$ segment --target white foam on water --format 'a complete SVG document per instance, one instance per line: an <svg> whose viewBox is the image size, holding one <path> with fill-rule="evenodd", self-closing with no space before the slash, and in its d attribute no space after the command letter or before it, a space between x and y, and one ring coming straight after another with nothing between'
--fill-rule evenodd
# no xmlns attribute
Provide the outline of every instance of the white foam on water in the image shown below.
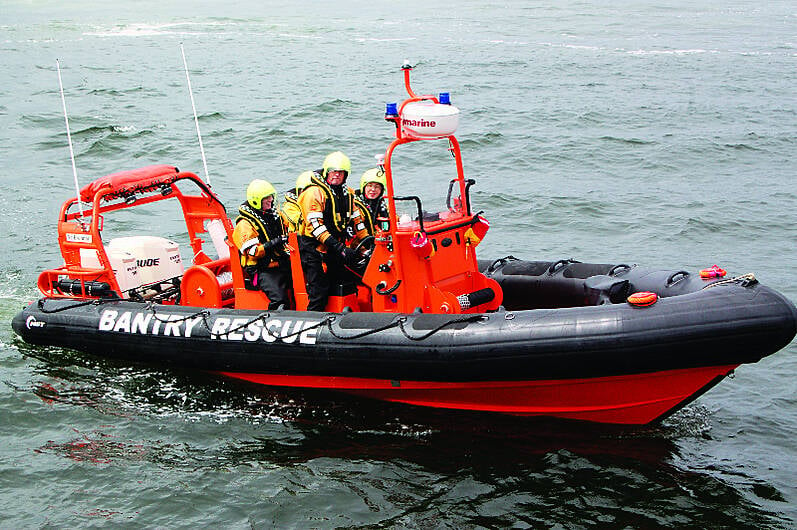
<svg viewBox="0 0 797 530"><path fill-rule="evenodd" d="M357 42L397 42L412 41L417 39L415 37L395 38L364 38L355 38L354 41Z"/></svg>
<svg viewBox="0 0 797 530"><path fill-rule="evenodd" d="M688 55L708 53L716 54L717 53L721 53L717 50L695 49L656 50L650 50L638 49L636 50L625 50L626 53L633 55Z"/></svg>
<svg viewBox="0 0 797 530"><path fill-rule="evenodd" d="M236 24L229 22L178 22L174 23L151 24L141 23L115 26L111 28L96 28L95 30L83 32L84 36L117 37L132 37L149 36L172 35L184 35L207 34L209 29L219 28ZM179 28L192 28L190 29L177 29Z"/></svg>
<svg viewBox="0 0 797 530"><path fill-rule="evenodd" d="M296 33L279 33L278 35L279 37L290 38L304 39L315 40L321 40L323 37L319 35L295 34Z"/></svg>

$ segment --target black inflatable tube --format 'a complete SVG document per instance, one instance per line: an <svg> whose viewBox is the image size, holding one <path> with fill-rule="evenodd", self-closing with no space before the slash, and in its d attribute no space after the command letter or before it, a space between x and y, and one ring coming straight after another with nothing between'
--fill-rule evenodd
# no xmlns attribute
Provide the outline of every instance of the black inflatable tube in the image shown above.
<svg viewBox="0 0 797 530"><path fill-rule="evenodd" d="M14 318L13 328L26 342L62 346L105 356L208 370L432 381L470 381L581 378L638 373L683 368L751 363L784 347L797 333L797 310L786 298L764 286L733 283L709 289L700 289L684 294L669 293L651 307L639 308L623 303L594 306L497 312L480 315L398 315L350 313L346 315L289 311L270 313L210 308L201 314L199 307L159 306L149 310L142 302L110 301L81 305L72 300L46 300L41 307L34 303ZM252 328L261 332L265 325L285 336L308 325L316 325L303 335L266 341L262 332L252 341L239 337L250 329L245 326L226 337L211 335L210 331L222 320L241 323L256 321ZM105 310L143 320L151 313L148 330L133 334L115 320L118 331L98 329ZM636 270L633 285L666 281L669 272ZM185 319L173 325L173 334L164 335L165 323L153 332L155 318ZM185 336L185 322L193 323L190 337L174 336L174 330Z"/></svg>

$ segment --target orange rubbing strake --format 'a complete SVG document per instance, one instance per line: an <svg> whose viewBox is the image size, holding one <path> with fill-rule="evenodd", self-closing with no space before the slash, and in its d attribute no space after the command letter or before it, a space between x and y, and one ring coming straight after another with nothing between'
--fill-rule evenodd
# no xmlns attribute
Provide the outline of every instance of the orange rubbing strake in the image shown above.
<svg viewBox="0 0 797 530"><path fill-rule="evenodd" d="M700 270L700 277L704 279L721 278L727 274L726 271L715 264L712 267Z"/></svg>
<svg viewBox="0 0 797 530"><path fill-rule="evenodd" d="M655 303L658 299L658 295L653 292L638 292L634 293L627 298L628 303L637 306L642 307L649 306Z"/></svg>

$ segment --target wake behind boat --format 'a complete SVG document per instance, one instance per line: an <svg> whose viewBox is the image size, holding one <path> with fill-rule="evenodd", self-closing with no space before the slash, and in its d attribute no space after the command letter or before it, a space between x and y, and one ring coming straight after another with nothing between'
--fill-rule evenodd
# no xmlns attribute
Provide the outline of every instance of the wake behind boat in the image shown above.
<svg viewBox="0 0 797 530"><path fill-rule="evenodd" d="M791 302L750 275L728 276L719 266L698 271L652 269L626 264L589 264L572 261L533 262L507 258L478 261L475 250L490 226L481 212L473 212L469 191L475 182L465 177L456 131L459 113L447 94L418 96L410 88L410 67L403 68L408 98L400 105L388 105L385 119L394 124L396 137L383 154L388 216L376 221L374 235L359 250L366 265L359 282L335 285L324 312L310 311L298 249L290 252L293 286L290 308L268 311L269 300L248 278L231 243L233 226L219 198L198 176L167 165L151 166L100 177L63 204L58 221L59 244L65 265L42 272L37 284L44 297L14 317L13 328L28 343L68 347L102 356L194 368L266 385L323 388L379 399L432 407L547 416L611 423L644 424L664 419L722 380L741 364L752 363L785 347L797 333L797 310ZM450 181L444 208L427 211L420 196L396 196L392 160L395 148L422 141L439 141L453 154L457 173ZM186 268L180 245L158 234L102 240L106 222L116 212L163 202L180 205L192 258ZM289 234L289 245L299 249L296 233Z"/></svg>

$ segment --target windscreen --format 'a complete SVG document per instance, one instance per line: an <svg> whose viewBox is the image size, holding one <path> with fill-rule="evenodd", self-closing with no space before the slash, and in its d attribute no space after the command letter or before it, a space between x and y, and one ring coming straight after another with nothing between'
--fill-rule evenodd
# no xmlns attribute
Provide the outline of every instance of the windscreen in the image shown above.
<svg viewBox="0 0 797 530"><path fill-rule="evenodd" d="M415 142L401 145L394 150L391 162L391 167L395 197L408 199L395 201L399 228L416 228L420 216L425 225L462 217L466 212L457 181L451 182L457 177L456 162L449 148L449 143L447 138L435 141Z"/></svg>

